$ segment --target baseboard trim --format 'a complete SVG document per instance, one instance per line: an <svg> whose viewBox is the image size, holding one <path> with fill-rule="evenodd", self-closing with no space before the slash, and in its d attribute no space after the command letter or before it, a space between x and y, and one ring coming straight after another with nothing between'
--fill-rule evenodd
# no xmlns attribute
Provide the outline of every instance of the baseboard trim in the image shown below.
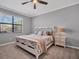
<svg viewBox="0 0 79 59"><path fill-rule="evenodd" d="M71 46L65 46L67 47L77 49L79 49L79 47Z"/></svg>
<svg viewBox="0 0 79 59"><path fill-rule="evenodd" d="M15 41L7 43L4 44L1 44L0 46L3 46L15 43ZM79 47L71 46L65 46L67 47L77 49L79 49Z"/></svg>
<svg viewBox="0 0 79 59"><path fill-rule="evenodd" d="M6 44L1 44L0 46L3 46L15 43L14 40L13 42L5 43Z"/></svg>

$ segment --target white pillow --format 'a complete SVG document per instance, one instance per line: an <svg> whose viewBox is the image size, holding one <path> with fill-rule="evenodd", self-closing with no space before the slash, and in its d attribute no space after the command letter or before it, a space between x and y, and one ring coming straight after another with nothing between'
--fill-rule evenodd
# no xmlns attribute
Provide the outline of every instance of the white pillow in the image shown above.
<svg viewBox="0 0 79 59"><path fill-rule="evenodd" d="M46 36L47 36L47 31L43 31L43 35Z"/></svg>
<svg viewBox="0 0 79 59"><path fill-rule="evenodd" d="M40 31L36 34L38 35L42 35L43 33L44 32Z"/></svg>
<svg viewBox="0 0 79 59"><path fill-rule="evenodd" d="M37 34L39 32L35 31L34 30L34 34Z"/></svg>

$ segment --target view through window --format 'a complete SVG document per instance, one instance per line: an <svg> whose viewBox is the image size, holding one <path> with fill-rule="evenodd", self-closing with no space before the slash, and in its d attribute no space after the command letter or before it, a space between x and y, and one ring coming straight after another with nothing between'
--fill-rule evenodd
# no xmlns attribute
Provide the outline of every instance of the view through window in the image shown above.
<svg viewBox="0 0 79 59"><path fill-rule="evenodd" d="M23 18L15 16L0 16L0 33L15 32L22 32L22 24Z"/></svg>

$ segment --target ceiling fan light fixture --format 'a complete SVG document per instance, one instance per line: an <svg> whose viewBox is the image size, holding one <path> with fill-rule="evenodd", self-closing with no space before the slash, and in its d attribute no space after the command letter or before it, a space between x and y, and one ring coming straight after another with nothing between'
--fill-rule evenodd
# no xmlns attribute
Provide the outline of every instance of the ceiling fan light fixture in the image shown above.
<svg viewBox="0 0 79 59"><path fill-rule="evenodd" d="M33 0L33 2L35 5L38 1L37 0Z"/></svg>
<svg viewBox="0 0 79 59"><path fill-rule="evenodd" d="M36 9L36 4L38 3L46 5L49 3L41 0L29 0L31 1L23 2L22 5L28 4L26 3L32 2L34 6L34 9Z"/></svg>

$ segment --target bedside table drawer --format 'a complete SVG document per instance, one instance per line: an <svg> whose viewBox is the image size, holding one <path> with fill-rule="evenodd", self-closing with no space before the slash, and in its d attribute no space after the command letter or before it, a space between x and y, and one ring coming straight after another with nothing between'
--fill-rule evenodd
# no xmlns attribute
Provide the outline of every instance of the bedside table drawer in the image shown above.
<svg viewBox="0 0 79 59"><path fill-rule="evenodd" d="M65 43L63 42L55 42L56 45L60 45L65 46Z"/></svg>
<svg viewBox="0 0 79 59"><path fill-rule="evenodd" d="M61 42L65 42L65 39L55 39L55 41Z"/></svg>
<svg viewBox="0 0 79 59"><path fill-rule="evenodd" d="M60 39L61 42L65 42L65 39Z"/></svg>

